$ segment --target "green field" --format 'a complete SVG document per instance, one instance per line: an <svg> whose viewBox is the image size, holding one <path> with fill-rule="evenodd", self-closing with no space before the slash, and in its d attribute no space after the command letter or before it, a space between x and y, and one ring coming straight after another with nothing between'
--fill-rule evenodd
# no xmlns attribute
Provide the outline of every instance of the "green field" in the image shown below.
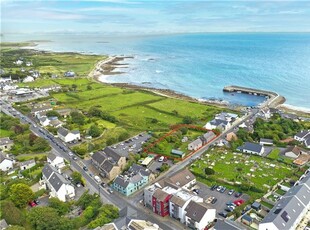
<svg viewBox="0 0 310 230"><path fill-rule="evenodd" d="M294 173L297 169L287 164L278 162L274 160L253 155L246 155L239 153L234 153L229 150L218 148L209 151L199 160L195 162L191 165L191 170L196 174L205 175L204 169L208 167L214 170L216 174L207 177L212 185L216 181L223 184L228 184L238 190L241 185L247 184L266 192L273 186L283 179L292 177Z"/></svg>
<svg viewBox="0 0 310 230"><path fill-rule="evenodd" d="M0 138L7 137L9 137L13 132L8 130L0 129Z"/></svg>

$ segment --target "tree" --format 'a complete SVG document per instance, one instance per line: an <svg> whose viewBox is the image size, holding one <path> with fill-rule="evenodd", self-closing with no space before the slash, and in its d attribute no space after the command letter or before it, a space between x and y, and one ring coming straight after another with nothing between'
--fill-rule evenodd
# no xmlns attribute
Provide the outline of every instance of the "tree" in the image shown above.
<svg viewBox="0 0 310 230"><path fill-rule="evenodd" d="M209 168L205 168L205 174L208 175L214 175L215 173L215 171L213 169Z"/></svg>
<svg viewBox="0 0 310 230"><path fill-rule="evenodd" d="M101 135L102 131L97 125L91 125L88 131L88 135L89 135L93 137L99 137Z"/></svg>
<svg viewBox="0 0 310 230"><path fill-rule="evenodd" d="M17 225L11 225L7 228L5 229L8 230L25 230L25 228L21 226Z"/></svg>
<svg viewBox="0 0 310 230"><path fill-rule="evenodd" d="M35 151L40 151L44 152L50 150L51 148L47 140L44 139L40 137L39 137L34 140L33 149Z"/></svg>
<svg viewBox="0 0 310 230"><path fill-rule="evenodd" d="M91 85L87 85L87 90L92 90L92 86Z"/></svg>
<svg viewBox="0 0 310 230"><path fill-rule="evenodd" d="M195 119L189 116L185 116L183 119L183 123L186 124L190 124L194 123Z"/></svg>
<svg viewBox="0 0 310 230"><path fill-rule="evenodd" d="M27 218L30 223L34 229L39 230L57 230L61 229L61 222L56 210L50 207L33 207L28 214Z"/></svg>
<svg viewBox="0 0 310 230"><path fill-rule="evenodd" d="M160 171L163 172L169 169L170 167L167 163L163 163L160 168Z"/></svg>
<svg viewBox="0 0 310 230"><path fill-rule="evenodd" d="M117 142L117 139L113 137L109 138L106 142L107 145L109 146Z"/></svg>
<svg viewBox="0 0 310 230"><path fill-rule="evenodd" d="M77 86L76 84L72 84L71 86L74 92L75 90L76 92Z"/></svg>
<svg viewBox="0 0 310 230"><path fill-rule="evenodd" d="M69 212L70 208L70 204L68 203L66 203L61 201L57 198L50 198L49 201L49 207L53 208L57 211L58 215L62 216L63 215Z"/></svg>
<svg viewBox="0 0 310 230"><path fill-rule="evenodd" d="M4 200L6 201L2 201L1 206L1 217L5 219L8 224L15 225L21 225L24 223L25 219L22 212L15 206L13 202L9 200Z"/></svg>
<svg viewBox="0 0 310 230"><path fill-rule="evenodd" d="M33 199L34 195L33 191L31 189L28 185L21 183L17 183L19 184L14 184L10 187L9 192L9 197L12 201L17 207L21 208L25 207L26 204Z"/></svg>
<svg viewBox="0 0 310 230"><path fill-rule="evenodd" d="M120 142L126 140L128 137L129 139L129 135L130 136L128 132L124 132L120 134L118 138L118 142L119 140Z"/></svg>
<svg viewBox="0 0 310 230"><path fill-rule="evenodd" d="M82 181L82 177L81 173L80 173L76 171L75 171L71 174L72 180L73 178L73 183L78 184L76 183L81 183Z"/></svg>
<svg viewBox="0 0 310 230"><path fill-rule="evenodd" d="M188 131L188 128L186 127L182 127L180 130L182 134L182 135L186 135Z"/></svg>
<svg viewBox="0 0 310 230"><path fill-rule="evenodd" d="M79 113L81 112L74 111L70 113L71 118L72 122L80 125L84 125L84 123L85 123L83 114Z"/></svg>
<svg viewBox="0 0 310 230"><path fill-rule="evenodd" d="M54 110L50 110L52 111L48 111L46 114L47 117L58 117L58 118L62 116L56 111Z"/></svg>

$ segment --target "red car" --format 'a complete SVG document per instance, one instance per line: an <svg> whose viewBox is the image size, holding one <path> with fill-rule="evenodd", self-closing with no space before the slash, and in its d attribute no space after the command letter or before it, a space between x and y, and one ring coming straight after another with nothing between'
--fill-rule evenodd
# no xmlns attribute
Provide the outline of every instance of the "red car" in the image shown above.
<svg viewBox="0 0 310 230"><path fill-rule="evenodd" d="M33 201L31 201L27 204L29 204L29 206L34 207L38 205Z"/></svg>
<svg viewBox="0 0 310 230"><path fill-rule="evenodd" d="M239 200L235 200L233 203L237 206L238 206L242 205L245 201L241 199L237 199Z"/></svg>

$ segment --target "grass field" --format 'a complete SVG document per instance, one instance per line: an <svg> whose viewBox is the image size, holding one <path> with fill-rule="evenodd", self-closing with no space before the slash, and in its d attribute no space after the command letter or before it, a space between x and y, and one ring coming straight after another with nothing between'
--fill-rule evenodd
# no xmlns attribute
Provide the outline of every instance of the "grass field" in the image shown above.
<svg viewBox="0 0 310 230"><path fill-rule="evenodd" d="M24 154L16 156L16 159L19 161L25 161L37 158L38 160L45 159L47 155L46 153L41 153L43 154L25 154L24 156Z"/></svg>
<svg viewBox="0 0 310 230"><path fill-rule="evenodd" d="M191 170L197 174L205 175L204 170L206 168L213 168L216 174L209 176L214 180L220 179L224 184L227 183L233 185L237 190L239 186L238 184L249 184L264 191L266 191L284 178L290 178L297 169L284 163L281 163L270 159L252 155L246 155L239 153L232 153L231 151L219 148L217 148L209 151L199 160L195 162L191 165Z"/></svg>
<svg viewBox="0 0 310 230"><path fill-rule="evenodd" d="M294 160L290 158L286 157L280 155L281 150L276 148L272 150L268 156L268 158L275 160L277 160L285 162L289 164L293 163Z"/></svg>
<svg viewBox="0 0 310 230"><path fill-rule="evenodd" d="M8 137L14 132L11 131L0 129L0 138L7 137Z"/></svg>

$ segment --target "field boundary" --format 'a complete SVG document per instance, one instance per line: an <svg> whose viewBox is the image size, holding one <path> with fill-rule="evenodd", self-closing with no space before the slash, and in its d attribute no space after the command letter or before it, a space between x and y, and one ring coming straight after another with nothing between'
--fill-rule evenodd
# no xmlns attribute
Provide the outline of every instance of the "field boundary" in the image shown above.
<svg viewBox="0 0 310 230"><path fill-rule="evenodd" d="M180 125L175 125L171 126L171 131L170 131L145 147L143 151L148 154L156 155L156 157L158 157L163 156L175 161L181 161L185 160L190 157L202 148L207 145L219 136L219 135L220 134L213 130L211 130L198 126L186 124L178 124ZM187 128L206 132L211 131L215 134L215 137L211 139L211 140L207 142L199 148L198 149L191 152L183 158L175 157L168 156L149 151L149 150L157 144L164 140L166 137L170 136L181 129L182 128Z"/></svg>

